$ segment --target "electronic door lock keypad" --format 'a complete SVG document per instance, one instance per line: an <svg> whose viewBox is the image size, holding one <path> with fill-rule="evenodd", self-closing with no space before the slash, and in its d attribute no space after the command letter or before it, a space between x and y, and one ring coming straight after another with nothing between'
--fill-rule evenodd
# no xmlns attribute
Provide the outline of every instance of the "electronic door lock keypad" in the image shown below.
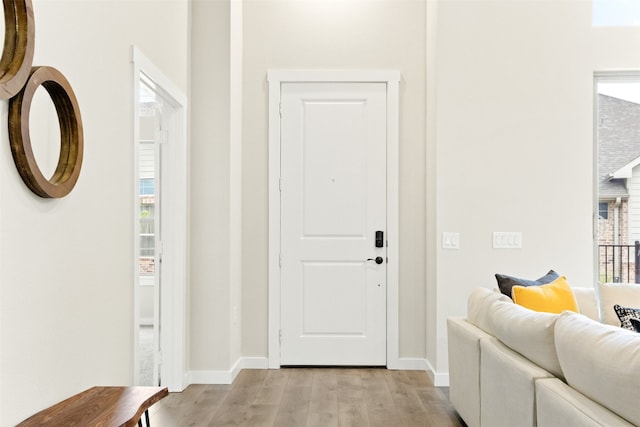
<svg viewBox="0 0 640 427"><path fill-rule="evenodd" d="M384 247L384 235L383 231L379 231L381 230L375 232L375 246L376 248L380 248Z"/></svg>

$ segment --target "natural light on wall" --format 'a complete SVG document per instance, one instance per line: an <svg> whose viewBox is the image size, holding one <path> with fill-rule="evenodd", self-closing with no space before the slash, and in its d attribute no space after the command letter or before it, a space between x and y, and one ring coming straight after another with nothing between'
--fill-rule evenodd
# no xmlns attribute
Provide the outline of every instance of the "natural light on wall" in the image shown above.
<svg viewBox="0 0 640 427"><path fill-rule="evenodd" d="M593 0L592 22L594 26L635 26L640 25L640 0Z"/></svg>

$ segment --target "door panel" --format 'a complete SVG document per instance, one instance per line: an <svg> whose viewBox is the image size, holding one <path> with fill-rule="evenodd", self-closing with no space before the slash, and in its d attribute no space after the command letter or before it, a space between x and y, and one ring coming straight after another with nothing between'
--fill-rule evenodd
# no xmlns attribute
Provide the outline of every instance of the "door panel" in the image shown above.
<svg viewBox="0 0 640 427"><path fill-rule="evenodd" d="M382 83L294 83L282 85L281 154L282 191L281 196L281 278L281 365L384 365L386 361L386 263L378 264L367 259L379 256L386 260L386 248L375 248L375 231L386 229L386 85Z"/></svg>
<svg viewBox="0 0 640 427"><path fill-rule="evenodd" d="M302 105L304 134L303 139L303 201L304 209L303 228L305 237L334 236L363 238L365 229L362 220L366 206L365 200L366 182L365 168L366 164L366 124L362 119L366 111L366 105L363 101L313 100L305 100Z"/></svg>
<svg viewBox="0 0 640 427"><path fill-rule="evenodd" d="M310 262L303 262L303 277L302 288L303 305L302 309L303 317L302 336L330 336L334 335L349 336L364 336L366 332L365 300L366 286L362 263ZM335 297L340 294L340 298Z"/></svg>

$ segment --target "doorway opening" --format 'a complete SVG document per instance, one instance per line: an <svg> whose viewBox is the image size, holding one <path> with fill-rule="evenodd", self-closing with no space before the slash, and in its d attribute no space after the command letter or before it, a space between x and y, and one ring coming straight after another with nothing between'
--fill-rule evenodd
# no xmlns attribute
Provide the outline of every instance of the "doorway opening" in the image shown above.
<svg viewBox="0 0 640 427"><path fill-rule="evenodd" d="M186 298L187 204L186 97L145 57L134 47L132 51L133 74L134 152L133 194L134 314L133 334L134 338L134 384L145 386L167 386L170 391L182 391L184 387L186 345L185 341L186 315L185 304Z"/></svg>
<svg viewBox="0 0 640 427"><path fill-rule="evenodd" d="M144 74L140 78L139 121L140 136L138 141L139 155L138 160L139 182L139 233L140 239L138 257L139 287L139 325L138 329L139 343L139 379L137 383L142 386L157 386L161 385L160 360L161 356L160 323L160 289L162 285L162 208L162 169L163 153L166 142L163 142L163 113L167 107L161 96L155 91L154 86Z"/></svg>
<svg viewBox="0 0 640 427"><path fill-rule="evenodd" d="M281 116L284 105L282 95L282 86L302 82L333 86L337 83L381 83L385 89L386 130L385 134L386 160L381 168L384 182L386 210L386 233L384 241L387 260L385 273L386 283L384 308L386 306L386 334L382 337L386 342L386 366L391 369L400 369L398 322L398 228L398 160L399 90L400 72L393 70L273 70L268 72L269 92L269 284L269 338L268 351L270 368L279 368L282 363L282 339L286 337L281 327L283 318L282 285L283 277L286 273L281 266L288 261L282 251L282 216L283 212L282 195L282 188L286 188L289 182L282 174L282 164L283 148L281 144L283 132L281 125ZM369 249L375 254L375 247ZM314 278L321 277L313 273ZM375 230L382 231L384 227ZM378 290L377 283L373 285Z"/></svg>

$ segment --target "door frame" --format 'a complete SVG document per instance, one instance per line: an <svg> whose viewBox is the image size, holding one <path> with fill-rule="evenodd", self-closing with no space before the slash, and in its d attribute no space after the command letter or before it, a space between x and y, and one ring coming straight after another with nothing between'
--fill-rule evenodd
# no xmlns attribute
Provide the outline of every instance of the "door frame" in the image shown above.
<svg viewBox="0 0 640 427"><path fill-rule="evenodd" d="M387 252L387 346L386 350L387 368L392 369L400 368L399 353L399 319L398 296L399 261L399 198L399 85L401 74L396 70L269 70L267 76L269 91L269 129L268 133L269 167L268 187L269 193L268 306L268 364L270 369L280 369L281 272L280 267L281 230L280 184L281 168L281 141L280 118L281 84L286 83L335 83L339 82L360 83L385 83L387 88L387 131L386 176L387 190L386 194L387 216L386 238L388 243Z"/></svg>
<svg viewBox="0 0 640 427"><path fill-rule="evenodd" d="M135 46L131 46L131 59L133 75L133 145L133 249L133 327L137 329L139 321L139 294L138 290L139 272L137 257L139 250L139 185L139 157L138 142L140 138L139 118L139 109L135 108L139 103L141 73L157 85L165 100L170 103L175 112L169 134L171 139L168 147L168 157L172 162L167 166L163 166L163 191L174 203L164 206L163 213L168 228L164 241L170 243L165 246L163 256L167 262L163 265L162 274L165 279L160 289L160 337L162 344L161 384L173 392L183 391L186 385L186 313L187 259L187 211L188 201L187 168L188 157L187 146L187 96L168 78ZM133 380L138 381L138 333L133 333Z"/></svg>
<svg viewBox="0 0 640 427"><path fill-rule="evenodd" d="M619 82L635 83L640 82L640 69L620 69L618 70L596 70L593 74L593 175L593 187L592 224L593 246L593 277L599 278L600 271L599 244L598 237L599 209L599 167L598 163L599 159L598 120L598 83Z"/></svg>

